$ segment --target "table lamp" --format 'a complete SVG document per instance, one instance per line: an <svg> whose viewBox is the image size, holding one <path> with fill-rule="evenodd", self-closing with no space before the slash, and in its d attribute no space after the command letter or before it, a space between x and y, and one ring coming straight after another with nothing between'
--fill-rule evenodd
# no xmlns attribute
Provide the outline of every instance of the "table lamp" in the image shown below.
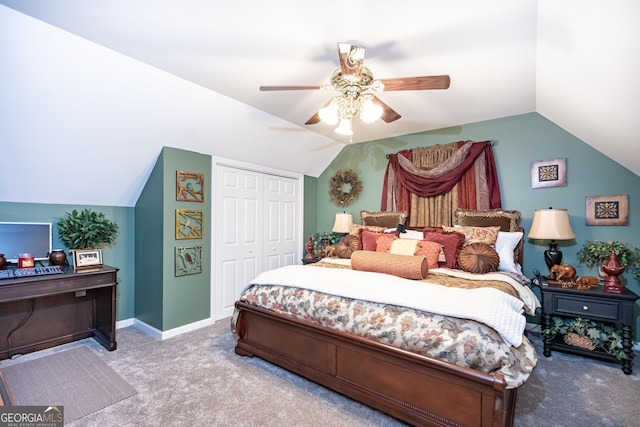
<svg viewBox="0 0 640 427"><path fill-rule="evenodd" d="M352 214L348 213L337 213L335 219L334 226L333 224L332 232L337 233L342 233L346 234L350 232L351 227L353 224L353 219Z"/></svg>
<svg viewBox="0 0 640 427"><path fill-rule="evenodd" d="M532 225L528 237L531 239L550 240L550 244L549 249L544 252L544 256L545 262L549 269L556 264L561 264L562 258L562 253L557 246L556 240L573 240L575 236L570 225L568 211L565 209L555 209L551 208L545 209L535 210Z"/></svg>

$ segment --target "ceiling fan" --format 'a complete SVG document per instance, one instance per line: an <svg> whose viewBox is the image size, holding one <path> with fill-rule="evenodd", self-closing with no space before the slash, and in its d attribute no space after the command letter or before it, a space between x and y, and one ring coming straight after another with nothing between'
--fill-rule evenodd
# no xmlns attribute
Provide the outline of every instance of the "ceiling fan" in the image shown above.
<svg viewBox="0 0 640 427"><path fill-rule="evenodd" d="M369 91L433 90L434 89L449 89L450 81L449 75L428 76L381 79L374 79L372 72L367 68L363 66L365 47L346 43L337 43L340 67L332 73L329 85L307 86L260 86L260 91L309 90L332 89L342 94L334 97L306 122L306 125L315 124L322 121L330 125L339 124L335 131L340 134L352 136L351 119L358 114L365 123L371 123L379 118L388 123L398 120L401 116L390 107Z"/></svg>

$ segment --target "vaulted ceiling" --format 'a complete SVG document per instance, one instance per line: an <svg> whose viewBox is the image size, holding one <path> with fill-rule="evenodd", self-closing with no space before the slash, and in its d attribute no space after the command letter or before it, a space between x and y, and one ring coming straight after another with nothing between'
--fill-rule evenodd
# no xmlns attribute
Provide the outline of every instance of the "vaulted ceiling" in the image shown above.
<svg viewBox="0 0 640 427"><path fill-rule="evenodd" d="M640 176L640 84L638 80L640 73L640 3L634 0L597 1L593 0L487 0L403 0L394 2L374 0L328 0L318 3L289 0L264 1L156 0L0 0L1 4L125 56L267 113L273 120L272 127L299 135L316 134L315 144L334 146L328 157L335 155L341 144L362 142L536 111ZM260 85L324 85L338 64L336 43L342 41L363 45L366 49L364 64L377 79L446 74L452 78L449 90L382 92L377 96L403 117L395 122L365 125L354 119L354 136L342 137L326 124L303 125L335 93L320 90L269 92L258 91ZM210 121L234 121L232 111L211 111ZM323 171L312 165L298 172L316 176ZM327 161L316 149L309 149L309 158L320 157L323 168Z"/></svg>

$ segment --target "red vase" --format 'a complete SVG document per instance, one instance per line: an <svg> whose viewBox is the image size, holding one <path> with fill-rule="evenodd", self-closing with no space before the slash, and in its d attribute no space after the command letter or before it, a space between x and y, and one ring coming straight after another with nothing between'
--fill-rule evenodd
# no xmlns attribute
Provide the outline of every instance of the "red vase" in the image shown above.
<svg viewBox="0 0 640 427"><path fill-rule="evenodd" d="M602 267L604 274L605 272L606 277L604 281L604 288L605 292L618 294L622 293L622 284L618 276L620 276L624 271L624 267L620 263L618 258L616 254L612 251L607 259L604 263Z"/></svg>

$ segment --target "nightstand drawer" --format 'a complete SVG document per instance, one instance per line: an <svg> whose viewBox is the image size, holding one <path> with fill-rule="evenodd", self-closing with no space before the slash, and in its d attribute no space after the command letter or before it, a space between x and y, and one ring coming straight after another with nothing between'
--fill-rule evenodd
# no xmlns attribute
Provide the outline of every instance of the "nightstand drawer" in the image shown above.
<svg viewBox="0 0 640 427"><path fill-rule="evenodd" d="M554 299L555 307L554 312L558 314L578 317L583 316L588 316L589 318L606 320L611 321L619 321L620 309L620 304L616 302L586 300L582 299L569 298L562 296L556 296Z"/></svg>

